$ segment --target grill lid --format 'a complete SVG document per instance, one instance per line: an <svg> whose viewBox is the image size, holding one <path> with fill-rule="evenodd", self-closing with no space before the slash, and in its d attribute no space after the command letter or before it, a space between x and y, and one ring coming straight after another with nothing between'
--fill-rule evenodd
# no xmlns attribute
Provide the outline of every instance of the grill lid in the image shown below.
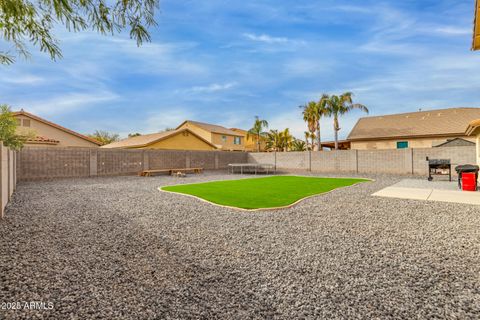
<svg viewBox="0 0 480 320"><path fill-rule="evenodd" d="M429 159L428 162L429 160L429 165L450 165L450 159Z"/></svg>

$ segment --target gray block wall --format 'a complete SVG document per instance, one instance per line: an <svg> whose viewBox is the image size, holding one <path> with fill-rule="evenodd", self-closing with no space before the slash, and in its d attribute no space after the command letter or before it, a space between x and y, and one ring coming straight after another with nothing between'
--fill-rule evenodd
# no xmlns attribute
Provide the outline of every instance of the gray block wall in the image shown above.
<svg viewBox="0 0 480 320"><path fill-rule="evenodd" d="M475 147L469 146L459 146L455 147L431 148L420 149L366 150L311 151L303 152L251 153L248 154L248 162L255 163L270 163L276 165L277 169L289 171L344 172L386 174L409 175L427 175L428 171L428 164L425 157L433 159L450 159L452 164L452 171L456 165L463 164L475 164L476 160L475 151Z"/></svg>

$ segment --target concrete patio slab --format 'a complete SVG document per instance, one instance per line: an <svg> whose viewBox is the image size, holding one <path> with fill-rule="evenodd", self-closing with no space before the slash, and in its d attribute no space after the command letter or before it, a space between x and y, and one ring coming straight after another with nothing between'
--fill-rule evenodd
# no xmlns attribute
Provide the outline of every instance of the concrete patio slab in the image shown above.
<svg viewBox="0 0 480 320"><path fill-rule="evenodd" d="M422 200L427 200L431 193L431 189L416 188L396 187L387 187L371 195L375 196L395 198L409 199Z"/></svg>
<svg viewBox="0 0 480 320"><path fill-rule="evenodd" d="M480 192L459 191L459 190L455 191L441 190L433 190L428 200L431 201L438 201L445 202L460 203L469 204L480 205Z"/></svg>
<svg viewBox="0 0 480 320"><path fill-rule="evenodd" d="M431 182L413 179L405 179L400 182L376 192L371 195L376 196L393 198L419 200L445 202L467 204L480 205L480 192L471 192L459 190L455 182Z"/></svg>

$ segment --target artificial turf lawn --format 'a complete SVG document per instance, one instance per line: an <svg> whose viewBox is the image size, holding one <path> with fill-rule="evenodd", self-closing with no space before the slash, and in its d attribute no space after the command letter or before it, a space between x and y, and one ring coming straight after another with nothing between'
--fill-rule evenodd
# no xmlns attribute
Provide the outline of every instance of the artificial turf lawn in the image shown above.
<svg viewBox="0 0 480 320"><path fill-rule="evenodd" d="M211 202L221 205L236 207L246 209L255 209L287 206L303 198L310 196L327 192L340 187L349 186L361 182L369 181L365 179L341 178L326 178L295 176L271 176L273 177L253 178L233 180L216 181L203 183L179 185L162 187L162 190L196 196Z"/></svg>

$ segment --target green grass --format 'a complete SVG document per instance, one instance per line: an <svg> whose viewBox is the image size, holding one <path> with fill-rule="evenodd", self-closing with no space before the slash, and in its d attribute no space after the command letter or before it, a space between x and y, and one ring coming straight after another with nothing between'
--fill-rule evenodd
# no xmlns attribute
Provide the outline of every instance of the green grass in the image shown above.
<svg viewBox="0 0 480 320"><path fill-rule="evenodd" d="M287 206L303 198L310 196L327 192L335 189L341 187L349 186L361 182L370 181L365 179L341 178L326 178L295 176L272 176L274 177L254 178L233 180L217 181L203 183L179 185L162 187L162 190L184 194L193 195L216 204L247 209L269 208Z"/></svg>

